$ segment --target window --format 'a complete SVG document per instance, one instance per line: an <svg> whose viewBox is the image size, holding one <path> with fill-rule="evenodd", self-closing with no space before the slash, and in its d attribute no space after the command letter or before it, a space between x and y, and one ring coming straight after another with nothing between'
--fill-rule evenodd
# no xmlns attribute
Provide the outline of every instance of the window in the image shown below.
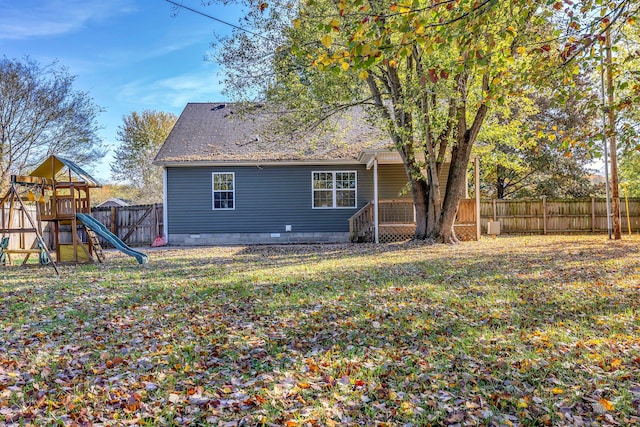
<svg viewBox="0 0 640 427"><path fill-rule="evenodd" d="M348 171L346 172L312 172L313 188L313 208L356 208L356 171Z"/></svg>
<svg viewBox="0 0 640 427"><path fill-rule="evenodd" d="M213 178L213 209L216 210L224 209L231 210L235 209L235 174L232 172L215 172L212 174Z"/></svg>

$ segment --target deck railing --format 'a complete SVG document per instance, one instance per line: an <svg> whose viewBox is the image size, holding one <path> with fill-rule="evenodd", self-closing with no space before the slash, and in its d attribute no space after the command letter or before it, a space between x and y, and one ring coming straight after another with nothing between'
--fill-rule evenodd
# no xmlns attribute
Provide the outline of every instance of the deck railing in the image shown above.
<svg viewBox="0 0 640 427"><path fill-rule="evenodd" d="M415 223L415 211L412 199L385 199L383 200L379 200L379 223L392 224L410 224Z"/></svg>
<svg viewBox="0 0 640 427"><path fill-rule="evenodd" d="M349 219L350 239L351 242L364 242L373 240L373 229L374 225L373 214L373 204L369 202Z"/></svg>
<svg viewBox="0 0 640 427"><path fill-rule="evenodd" d="M389 199L379 200L378 220L380 228L379 233L381 242L403 240L415 232L415 209L412 199ZM352 242L372 242L374 234L374 203L369 203L349 219L350 237ZM454 225L457 237L466 240L476 240L476 208L474 199L461 199Z"/></svg>
<svg viewBox="0 0 640 427"><path fill-rule="evenodd" d="M456 224L475 224L476 218L476 208L475 199L460 199L459 204L457 215L455 221Z"/></svg>

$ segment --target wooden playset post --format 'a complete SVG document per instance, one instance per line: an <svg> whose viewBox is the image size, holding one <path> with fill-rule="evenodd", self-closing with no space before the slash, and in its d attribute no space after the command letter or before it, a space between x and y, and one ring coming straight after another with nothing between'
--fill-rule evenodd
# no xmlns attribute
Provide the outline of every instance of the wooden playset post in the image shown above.
<svg viewBox="0 0 640 427"><path fill-rule="evenodd" d="M41 257L41 263L49 263L53 267L57 274L59 274L56 264L51 258L51 254L43 238L41 231L40 219L37 214L35 221L29 212L16 187L18 184L18 178L14 174L11 178L11 185L7 194L0 201L0 207L3 211L2 234L5 235L19 234L19 248L8 248L4 249L9 264L11 264L11 254L21 254L25 255L22 265L26 264L31 254L39 254ZM26 233L35 233L36 237L35 241L30 248L26 248L24 237ZM14 226L14 214L17 209L20 209L19 223ZM9 201L9 217L5 219L4 214L4 204ZM34 182L28 179L22 185L34 186ZM26 227L29 222L30 228Z"/></svg>
<svg viewBox="0 0 640 427"><path fill-rule="evenodd" d="M77 213L77 206L76 191L74 185L71 181L71 177L69 174L69 179L70 185L69 189L71 197L71 215L72 213L71 222L72 237L73 249L73 258L74 262L78 262L78 235L76 215Z"/></svg>

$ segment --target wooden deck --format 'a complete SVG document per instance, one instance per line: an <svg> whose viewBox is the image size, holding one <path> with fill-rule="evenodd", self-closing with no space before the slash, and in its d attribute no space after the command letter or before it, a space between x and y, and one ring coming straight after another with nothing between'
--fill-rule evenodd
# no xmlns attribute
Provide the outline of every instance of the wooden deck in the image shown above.
<svg viewBox="0 0 640 427"><path fill-rule="evenodd" d="M380 243L387 243L410 240L415 232L415 209L411 199L386 199L379 201L379 209L378 213L379 225L378 235ZM368 203L349 219L351 242L371 242L375 241L374 208L373 203ZM457 237L461 240L476 240L476 208L474 199L461 199L454 227Z"/></svg>

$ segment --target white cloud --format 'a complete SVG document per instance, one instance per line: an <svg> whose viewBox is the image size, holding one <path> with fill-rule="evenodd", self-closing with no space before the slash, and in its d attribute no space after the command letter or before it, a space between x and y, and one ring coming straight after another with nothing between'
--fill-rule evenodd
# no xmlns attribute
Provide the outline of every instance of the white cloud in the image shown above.
<svg viewBox="0 0 640 427"><path fill-rule="evenodd" d="M222 78L217 67L207 63L202 69L197 72L180 75L154 81L144 80L137 80L121 87L118 96L120 102L128 104L136 104L148 108L166 111L172 110L180 112L187 102L213 102L223 100L222 91L224 86L219 82Z"/></svg>
<svg viewBox="0 0 640 427"><path fill-rule="evenodd" d="M159 36L158 40L153 42L151 46L146 46L144 51L140 49L126 46L108 47L97 52L97 58L103 66L107 66L116 64L133 64L160 58L194 47L206 46L207 35L206 31L195 31L190 34L184 34L177 40L172 40L165 42L166 36ZM201 55L204 59L205 54Z"/></svg>
<svg viewBox="0 0 640 427"><path fill-rule="evenodd" d="M124 0L22 0L9 5L3 5L0 17L0 40L17 40L70 33L83 27L88 21L98 21L116 15L133 11L130 4Z"/></svg>

